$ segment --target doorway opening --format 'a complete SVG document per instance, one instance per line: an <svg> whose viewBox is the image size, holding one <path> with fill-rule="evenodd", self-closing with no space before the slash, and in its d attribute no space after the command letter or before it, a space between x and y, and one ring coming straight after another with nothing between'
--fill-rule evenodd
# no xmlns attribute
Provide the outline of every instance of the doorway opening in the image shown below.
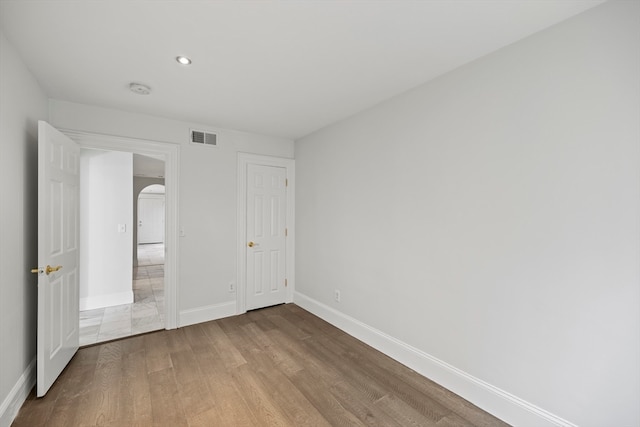
<svg viewBox="0 0 640 427"><path fill-rule="evenodd" d="M164 184L165 164L164 159L128 152L100 150L82 148L81 153L81 177L80 206L81 210L80 295L80 346L102 342L165 328L165 188Z"/></svg>
<svg viewBox="0 0 640 427"><path fill-rule="evenodd" d="M134 213L134 218L137 224L137 232L134 237L136 244L136 258L134 262L133 279L134 302L132 309L132 334L161 329L164 324L164 275L165 253L165 189L164 184L157 183L145 186L138 194L138 189L153 179L134 175L134 191L137 195L137 207Z"/></svg>

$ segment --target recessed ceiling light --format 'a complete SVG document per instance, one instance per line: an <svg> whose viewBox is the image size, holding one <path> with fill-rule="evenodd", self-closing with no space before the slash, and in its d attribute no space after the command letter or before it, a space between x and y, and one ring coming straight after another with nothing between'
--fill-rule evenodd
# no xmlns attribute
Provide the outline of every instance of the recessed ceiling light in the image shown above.
<svg viewBox="0 0 640 427"><path fill-rule="evenodd" d="M182 65L189 65L193 62L188 57L182 56L177 56L176 59L176 61Z"/></svg>
<svg viewBox="0 0 640 427"><path fill-rule="evenodd" d="M146 95L150 94L151 90L151 88L150 87L143 84L133 82L129 84L129 89L133 92L140 95Z"/></svg>

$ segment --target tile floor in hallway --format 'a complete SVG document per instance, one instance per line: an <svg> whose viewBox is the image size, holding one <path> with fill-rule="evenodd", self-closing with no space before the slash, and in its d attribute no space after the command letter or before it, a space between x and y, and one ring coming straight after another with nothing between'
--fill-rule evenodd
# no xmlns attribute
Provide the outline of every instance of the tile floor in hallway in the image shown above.
<svg viewBox="0 0 640 427"><path fill-rule="evenodd" d="M160 260L158 254L144 254L141 258L141 252L157 251L159 245L141 245L138 254L141 265L134 269L133 287L134 297L134 303L90 310L80 312L80 346L83 346L156 330L164 329L164 264L148 265L144 259ZM163 255L160 261L164 262ZM164 255L164 249L160 252Z"/></svg>
<svg viewBox="0 0 640 427"><path fill-rule="evenodd" d="M160 243L155 244L142 244L138 245L138 251L137 255L138 259L138 266L142 266L157 265L164 264L164 244Z"/></svg>

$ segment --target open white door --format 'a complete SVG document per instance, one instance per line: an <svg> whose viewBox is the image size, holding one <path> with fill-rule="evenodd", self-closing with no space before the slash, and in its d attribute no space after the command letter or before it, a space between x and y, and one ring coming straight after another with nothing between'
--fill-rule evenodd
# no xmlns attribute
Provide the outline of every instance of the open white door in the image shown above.
<svg viewBox="0 0 640 427"><path fill-rule="evenodd" d="M45 394L76 352L79 346L78 244L79 180L79 146L46 122L40 121L38 125L38 270L38 321L37 344L37 396L41 397Z"/></svg>

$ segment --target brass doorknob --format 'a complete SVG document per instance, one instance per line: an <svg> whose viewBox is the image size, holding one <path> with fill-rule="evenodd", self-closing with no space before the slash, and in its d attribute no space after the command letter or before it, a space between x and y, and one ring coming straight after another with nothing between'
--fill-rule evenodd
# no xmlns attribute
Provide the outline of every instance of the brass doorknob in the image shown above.
<svg viewBox="0 0 640 427"><path fill-rule="evenodd" d="M248 244L249 247L254 247L255 245L256 244L252 241L251 240Z"/></svg>
<svg viewBox="0 0 640 427"><path fill-rule="evenodd" d="M45 270L45 272L48 276L51 272L55 272L61 269L62 267L61 265L54 267L52 267L49 265L48 264Z"/></svg>
<svg viewBox="0 0 640 427"><path fill-rule="evenodd" d="M43 271L48 275L53 272L59 271L59 270L63 268L63 266L59 265L60 266L53 267L49 265L47 265L47 267L41 270ZM31 273L35 273L35 274L39 273L41 269L39 268L33 268L35 269L31 269Z"/></svg>

